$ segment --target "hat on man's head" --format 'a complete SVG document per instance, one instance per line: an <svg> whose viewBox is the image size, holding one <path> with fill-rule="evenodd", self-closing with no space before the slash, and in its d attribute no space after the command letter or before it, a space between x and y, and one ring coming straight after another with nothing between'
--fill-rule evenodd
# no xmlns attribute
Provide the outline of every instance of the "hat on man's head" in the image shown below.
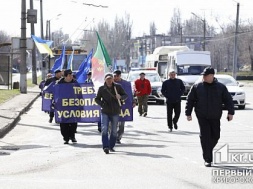
<svg viewBox="0 0 253 189"><path fill-rule="evenodd" d="M105 80L109 78L113 78L113 74L109 73L106 73L104 78Z"/></svg>
<svg viewBox="0 0 253 189"><path fill-rule="evenodd" d="M88 75L92 75L92 72L90 71L86 74Z"/></svg>
<svg viewBox="0 0 253 189"><path fill-rule="evenodd" d="M70 69L68 69L64 71L64 76L66 77L70 74L72 74L72 70Z"/></svg>
<svg viewBox="0 0 253 189"><path fill-rule="evenodd" d="M146 75L144 74L146 73L142 72L138 75Z"/></svg>
<svg viewBox="0 0 253 189"><path fill-rule="evenodd" d="M206 67L201 74L202 75L206 75L204 76L211 74L215 74L215 70L211 67Z"/></svg>
<svg viewBox="0 0 253 189"><path fill-rule="evenodd" d="M54 71L55 74L60 72L62 71L58 69Z"/></svg>
<svg viewBox="0 0 253 189"><path fill-rule="evenodd" d="M121 71L120 70L116 70L112 73L116 75L121 75Z"/></svg>

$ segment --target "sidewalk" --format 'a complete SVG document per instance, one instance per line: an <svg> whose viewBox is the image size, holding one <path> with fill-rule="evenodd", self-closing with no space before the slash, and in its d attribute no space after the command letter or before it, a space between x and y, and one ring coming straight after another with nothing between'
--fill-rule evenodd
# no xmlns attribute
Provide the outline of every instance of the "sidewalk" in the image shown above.
<svg viewBox="0 0 253 189"><path fill-rule="evenodd" d="M22 94L18 95L6 102L2 104L0 104L0 138L4 137L16 124L19 120L21 115L27 111L33 103L39 96L40 90L38 86L35 86L35 87L27 89L27 94Z"/></svg>

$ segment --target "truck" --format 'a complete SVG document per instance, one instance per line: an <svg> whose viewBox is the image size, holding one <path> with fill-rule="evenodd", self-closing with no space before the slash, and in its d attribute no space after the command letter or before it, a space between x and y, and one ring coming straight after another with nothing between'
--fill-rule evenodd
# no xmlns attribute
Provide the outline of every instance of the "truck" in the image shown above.
<svg viewBox="0 0 253 189"><path fill-rule="evenodd" d="M174 52L168 53L167 57L168 55L167 67L164 74L164 79L168 79L168 74L169 70L175 70L177 73L177 78L181 79L184 82L186 89L184 94L183 97L186 97L191 87L199 77L204 69L208 66L211 66L211 59L210 52L208 51L176 51Z"/></svg>
<svg viewBox="0 0 253 189"><path fill-rule="evenodd" d="M155 68L158 73L162 79L164 76L165 70L167 67L168 57L168 53L174 52L177 51L177 52L184 51L190 51L190 49L186 46L162 46L155 48L152 54L147 55L145 64L145 68Z"/></svg>

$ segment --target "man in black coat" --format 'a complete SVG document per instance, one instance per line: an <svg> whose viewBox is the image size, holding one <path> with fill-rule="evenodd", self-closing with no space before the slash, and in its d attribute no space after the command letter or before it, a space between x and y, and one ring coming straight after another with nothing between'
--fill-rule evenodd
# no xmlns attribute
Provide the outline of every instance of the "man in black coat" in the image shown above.
<svg viewBox="0 0 253 189"><path fill-rule="evenodd" d="M174 129L178 129L178 127L177 123L181 113L181 97L183 94L185 90L185 87L181 79L176 78L176 71L171 69L169 72L169 79L163 82L162 87L162 91L161 89L162 94L166 97L167 113L167 122L169 129L170 132L172 132L172 125L174 125ZM173 109L174 111L174 118L173 115Z"/></svg>
<svg viewBox="0 0 253 189"><path fill-rule="evenodd" d="M230 121L233 119L234 111L234 106L232 98L225 85L217 81L217 80L214 76L215 72L212 67L206 67L202 73L203 77L203 81L192 86L190 91L187 97L186 109L185 113L188 121L192 120L192 115L193 106L197 117L200 129L200 138L205 166L210 167L213 160L212 152L218 141L220 137L220 120L222 116L223 106L225 106L228 111L227 120Z"/></svg>

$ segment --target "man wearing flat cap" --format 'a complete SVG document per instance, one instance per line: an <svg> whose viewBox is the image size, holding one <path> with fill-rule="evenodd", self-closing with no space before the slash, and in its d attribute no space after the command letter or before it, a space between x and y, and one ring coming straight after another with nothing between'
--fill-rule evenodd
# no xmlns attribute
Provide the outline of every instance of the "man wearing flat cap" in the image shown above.
<svg viewBox="0 0 253 189"><path fill-rule="evenodd" d="M52 83L58 81L60 78L61 80L62 75L61 70L55 70L54 73L54 77L52 77L46 80L44 87L48 86ZM52 112L49 112L49 118L50 116L49 120L49 123L52 123L54 116L54 111L50 111Z"/></svg>
<svg viewBox="0 0 253 189"><path fill-rule="evenodd" d="M149 80L145 78L145 74L146 73L142 72L138 75L140 75L140 78L135 81L135 95L137 96L138 104L138 111L140 116L144 116L145 117L147 116L148 108L148 97L150 94L152 90L151 89L151 85Z"/></svg>
<svg viewBox="0 0 253 189"><path fill-rule="evenodd" d="M204 163L205 167L211 167L213 159L212 152L218 141L220 137L220 120L222 116L223 104L228 111L227 120L230 121L233 119L234 111L234 106L232 98L225 85L221 83L214 77L215 71L212 67L206 67L202 73L203 77L203 81L197 83L192 86L188 95L187 100L185 113L188 121L192 121L192 116L191 116L193 108L194 108L196 116L198 120L200 131L200 140L202 148Z"/></svg>
<svg viewBox="0 0 253 189"><path fill-rule="evenodd" d="M114 147L116 142L117 132L117 126L121 109L121 100L126 100L128 96L124 90L121 85L113 82L113 74L109 73L107 73L104 78L105 82L103 86L100 86L98 90L97 95L95 98L96 103L101 106L101 111L102 133L102 141L103 149L106 154L109 154L109 151L114 152ZM108 136L108 132L109 122L111 122L111 128L110 137Z"/></svg>

